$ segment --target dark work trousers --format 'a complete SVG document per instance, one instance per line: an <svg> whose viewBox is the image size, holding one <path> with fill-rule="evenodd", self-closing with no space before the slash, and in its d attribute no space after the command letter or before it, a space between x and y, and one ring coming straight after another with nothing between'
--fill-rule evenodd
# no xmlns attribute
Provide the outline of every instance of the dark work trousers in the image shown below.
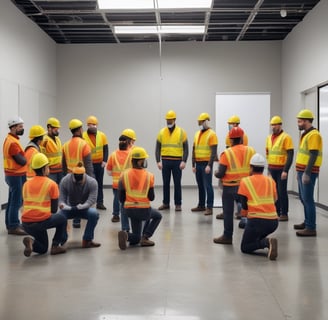
<svg viewBox="0 0 328 320"><path fill-rule="evenodd" d="M136 209L132 208L126 209L124 209L129 219L130 217L132 233L128 233L128 240L131 245L135 245L139 243L141 239L141 236L145 236L149 239L151 237L157 228L162 218L162 216L159 211L152 208L145 209L141 208ZM144 227L143 225L144 222Z"/></svg>
<svg viewBox="0 0 328 320"><path fill-rule="evenodd" d="M101 163L93 163L93 166L95 178L98 184L97 205L98 204L103 204L104 200L103 191L103 185L104 169L101 165Z"/></svg>
<svg viewBox="0 0 328 320"><path fill-rule="evenodd" d="M49 243L47 229L56 228L56 230L52 241L52 245L59 246L57 245L65 243L67 239L66 234L67 224L67 220L65 216L60 213L55 213L57 214L52 214L49 218L43 221L37 222L31 222L27 223L25 222L22 224L25 231L29 234L34 237L33 252L36 252L40 254L44 254L48 251Z"/></svg>
<svg viewBox="0 0 328 320"><path fill-rule="evenodd" d="M283 215L288 215L289 207L289 202L287 190L288 179L283 180L281 179L281 175L283 171L283 169L269 169L269 171L272 177L276 184L277 193L278 197L277 201L275 203L276 209L278 216Z"/></svg>
<svg viewBox="0 0 328 320"><path fill-rule="evenodd" d="M173 177L174 187L174 201L175 205L181 205L182 192L181 191L181 185L182 171L180 167L181 160L167 160L163 159L162 162L162 167L163 189L163 204L168 205L170 204L170 189L171 173Z"/></svg>
<svg viewBox="0 0 328 320"><path fill-rule="evenodd" d="M223 186L222 199L223 210L224 218L224 236L229 239L231 239L233 234L233 226L234 228L233 222L234 204L239 186Z"/></svg>
<svg viewBox="0 0 328 320"><path fill-rule="evenodd" d="M247 220L247 223L243 235L241 243L241 251L244 253L251 253L256 250L265 248L269 246L268 240L265 238L276 230L278 226L278 220L276 219L270 220L272 219L266 219L252 218Z"/></svg>
<svg viewBox="0 0 328 320"><path fill-rule="evenodd" d="M200 207L205 207L205 202L207 202L206 204L207 208L213 208L214 198L214 194L212 182L213 171L211 166L211 171L208 175L205 171L205 169L208 163L207 161L198 161L200 162L196 162L196 174L195 172L198 189L198 198L199 196L198 205ZM207 195L207 200L206 198Z"/></svg>

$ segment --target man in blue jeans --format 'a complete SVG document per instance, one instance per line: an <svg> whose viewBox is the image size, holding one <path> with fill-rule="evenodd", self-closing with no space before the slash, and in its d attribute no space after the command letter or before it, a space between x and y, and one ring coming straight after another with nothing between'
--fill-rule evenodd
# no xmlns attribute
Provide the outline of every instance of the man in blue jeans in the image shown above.
<svg viewBox="0 0 328 320"><path fill-rule="evenodd" d="M102 244L93 241L94 235L94 230L97 224L99 217L97 210L93 207L96 203L98 190L97 181L93 178L86 174L83 164L80 162L77 166L72 169L72 173L67 174L60 182L60 188L59 207L68 220L78 218L87 220L82 242L82 248L91 248L98 247Z"/></svg>

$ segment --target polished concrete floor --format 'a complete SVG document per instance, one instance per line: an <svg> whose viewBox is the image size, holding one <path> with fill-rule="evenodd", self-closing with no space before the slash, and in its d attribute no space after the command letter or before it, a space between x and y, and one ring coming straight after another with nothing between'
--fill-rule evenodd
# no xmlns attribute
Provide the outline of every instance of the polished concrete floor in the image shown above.
<svg viewBox="0 0 328 320"><path fill-rule="evenodd" d="M67 254L55 256L50 255L23 257L22 237L7 235L4 226L4 211L1 215L0 242L0 320L28 319L39 320L87 320L154 319L163 320L238 319L263 320L302 319L319 320L328 318L328 233L327 212L318 209L318 238L297 238L292 224L302 222L302 209L296 196L290 196L290 221L281 223L275 235L278 239L279 255L277 261L269 261L265 254L251 255L242 254L239 247L243 230L236 228L239 221L235 220L235 232L232 246L224 246L213 243L212 238L221 234L223 229L223 222L215 219L215 214L221 212L220 208L215 208L213 217L206 217L201 213L191 213L190 208L197 204L197 191L191 187L183 190L183 212L175 213L173 209L163 213L163 219L153 239L157 244L153 247L134 247L120 252L117 243L117 233L121 224L110 222L111 210L101 211L95 239L103 244L99 249L79 249L82 230L71 228ZM105 204L109 209L112 199L112 190L106 189L105 194ZM161 205L161 189L156 189L157 198L153 203L155 207Z"/></svg>

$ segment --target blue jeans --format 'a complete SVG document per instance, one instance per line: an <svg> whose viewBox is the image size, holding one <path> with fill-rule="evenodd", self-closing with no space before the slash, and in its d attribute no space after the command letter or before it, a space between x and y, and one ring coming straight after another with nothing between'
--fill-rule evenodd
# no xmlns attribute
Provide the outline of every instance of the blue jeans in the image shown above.
<svg viewBox="0 0 328 320"><path fill-rule="evenodd" d="M103 189L103 185L104 169L101 165L101 163L93 163L94 174L98 184L97 203L98 204L103 204L104 200Z"/></svg>
<svg viewBox="0 0 328 320"><path fill-rule="evenodd" d="M278 215L288 215L289 207L289 202L287 190L288 179L282 180L281 179L281 175L283 171L283 169L269 169L269 171L273 179L276 183L276 186L278 198L276 202L275 203L276 210Z"/></svg>
<svg viewBox="0 0 328 320"><path fill-rule="evenodd" d="M227 238L231 239L233 234L233 229L234 225L233 221L234 209L234 201L235 201L238 189L238 186L223 186L222 199L223 210L224 220L224 236Z"/></svg>
<svg viewBox="0 0 328 320"><path fill-rule="evenodd" d="M97 224L99 218L99 214L95 208L88 208L90 209L80 210L61 210L60 213L64 214L67 219L72 219L76 218L88 220L87 221L83 237L83 240L89 241L94 239L94 230ZM67 237L67 233L66 231L66 235Z"/></svg>
<svg viewBox="0 0 328 320"><path fill-rule="evenodd" d="M162 216L159 211L152 208L147 209L125 209L127 214L131 221L132 233L128 233L128 240L131 245L135 245L139 243L142 235L150 238L153 234L157 228L162 218ZM144 221L144 226L142 225Z"/></svg>
<svg viewBox="0 0 328 320"><path fill-rule="evenodd" d="M22 205L23 200L22 197L22 187L26 180L26 176L5 176L5 180L9 187L8 198L7 206L5 212L5 222L7 229L15 229L20 226L19 214L19 210Z"/></svg>
<svg viewBox="0 0 328 320"><path fill-rule="evenodd" d="M60 244L64 244L67 239L67 220L65 216L61 213L51 214L51 217L43 221L37 222L27 223L23 223L23 227L25 231L29 234L34 237L33 251L41 254L47 253L49 244L48 238L47 229L56 228L56 230L52 241L52 245L58 246Z"/></svg>
<svg viewBox="0 0 328 320"><path fill-rule="evenodd" d="M241 243L241 251L244 253L251 253L256 250L265 248L269 246L268 240L265 238L276 230L278 226L278 219L269 220L271 219L265 219L251 218L253 219L248 219L246 224Z"/></svg>
<svg viewBox="0 0 328 320"><path fill-rule="evenodd" d="M182 192L181 191L181 185L182 171L180 167L181 160L167 160L163 159L162 162L162 168L163 190L163 204L168 205L170 204L170 189L171 173L173 177L174 187L174 201L175 205L181 205Z"/></svg>
<svg viewBox="0 0 328 320"><path fill-rule="evenodd" d="M205 173L205 169L208 163L207 161L202 161L200 162L196 162L196 180L198 187L198 206L201 207L205 207L205 202L207 201L207 207L209 208L213 208L214 198L214 193L212 183L212 177L213 171L211 166L211 171L209 174ZM207 199L206 198L207 195Z"/></svg>
<svg viewBox="0 0 328 320"><path fill-rule="evenodd" d="M307 185L302 183L302 178L303 172L298 170L297 175L298 186L299 192L299 196L304 208L304 212L305 220L304 218L305 227L306 229L315 230L316 230L316 209L314 199L314 191L316 180L318 176L318 173L311 173L310 177L310 181Z"/></svg>
<svg viewBox="0 0 328 320"><path fill-rule="evenodd" d="M130 229L128 216L126 214L122 204L119 201L118 193L118 189L114 189L113 187L113 196L114 194L113 201L113 216L121 216L121 226L122 230L127 231L131 230Z"/></svg>

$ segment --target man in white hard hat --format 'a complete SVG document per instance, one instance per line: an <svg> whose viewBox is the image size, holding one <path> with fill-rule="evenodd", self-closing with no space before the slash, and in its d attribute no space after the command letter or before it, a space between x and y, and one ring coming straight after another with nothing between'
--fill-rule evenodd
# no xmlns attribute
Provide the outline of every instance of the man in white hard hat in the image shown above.
<svg viewBox="0 0 328 320"><path fill-rule="evenodd" d="M257 153L250 159L251 173L250 177L245 177L241 179L238 193L242 206L242 216L247 216L247 221L241 243L241 252L250 254L259 249L268 248L268 258L271 260L275 260L278 255L278 246L277 239L272 237L266 237L278 228L278 218L275 205L277 197L276 185L274 181L271 177L264 176L263 173L266 163L265 157Z"/></svg>
<svg viewBox="0 0 328 320"><path fill-rule="evenodd" d="M14 117L8 121L9 132L3 144L3 151L5 180L9 187L7 207L5 213L5 222L8 234L19 235L26 235L26 233L21 226L19 218L19 210L22 204L22 186L26 180L27 162L23 149L18 138L24 134L24 121L19 117Z"/></svg>

